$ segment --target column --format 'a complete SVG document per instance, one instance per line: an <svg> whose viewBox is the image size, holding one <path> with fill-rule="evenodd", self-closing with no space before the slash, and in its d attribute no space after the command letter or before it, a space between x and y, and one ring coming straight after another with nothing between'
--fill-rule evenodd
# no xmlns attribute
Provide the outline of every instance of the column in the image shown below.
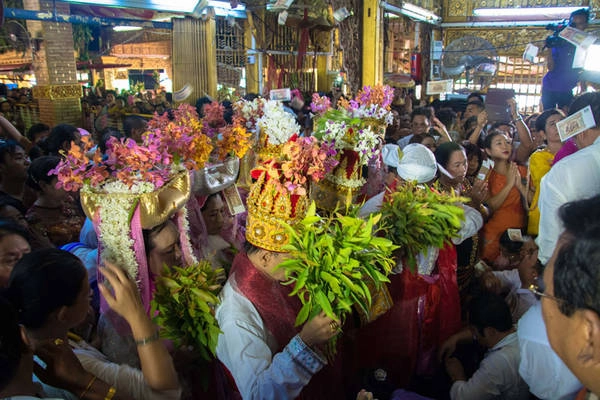
<svg viewBox="0 0 600 400"><path fill-rule="evenodd" d="M82 90L77 78L72 29L72 24L41 21L27 21L27 26L32 37L43 37L40 48L35 55L33 65L37 83L33 91L33 95L38 101L40 116L40 121L51 126L61 123L68 123L77 126L81 126L81 102ZM48 0L23 0L24 9L63 14L70 14L70 8L68 3L47 1Z"/></svg>
<svg viewBox="0 0 600 400"><path fill-rule="evenodd" d="M382 12L379 6L379 0L363 0L363 14L362 45L362 86L378 84L382 83L383 79L382 48L382 37L381 30Z"/></svg>

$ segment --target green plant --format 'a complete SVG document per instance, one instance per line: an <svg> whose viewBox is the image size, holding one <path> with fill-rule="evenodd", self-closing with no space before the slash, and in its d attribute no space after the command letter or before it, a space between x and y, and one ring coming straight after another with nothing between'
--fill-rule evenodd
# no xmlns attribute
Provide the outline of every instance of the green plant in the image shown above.
<svg viewBox="0 0 600 400"><path fill-rule="evenodd" d="M340 318L342 322L355 304L368 314L371 303L371 292L368 287L369 282L377 289L390 280L387 277L394 265L391 253L396 248L390 240L376 236L380 229L376 227L381 215L371 215L367 221L355 216L357 209L349 211L348 216L336 212L327 217L322 217L316 214L316 207L313 201L305 218L293 227L288 225L287 229L291 237L290 243L283 248L290 253L289 258L280 264L278 268L284 268L286 273L285 285L293 285L292 295L298 296L303 305L296 319L297 326L302 324L322 311L329 317Z"/></svg>
<svg viewBox="0 0 600 400"><path fill-rule="evenodd" d="M221 332L214 314L214 308L219 302L217 295L222 287L217 282L223 275L223 269L213 270L209 262L203 261L186 268L174 267L165 267L160 278L158 278L156 291L151 305L155 323L161 327L161 336L171 340L178 346L192 346L204 360L210 361L214 356L218 337Z"/></svg>
<svg viewBox="0 0 600 400"><path fill-rule="evenodd" d="M469 199L450 193L441 192L436 188L420 187L414 183L405 183L400 189L390 195L389 201L384 201L381 211L382 219L387 223L385 227L386 235L392 242L400 247L410 269L414 271L416 264L416 256L431 246L441 248L452 238L456 236L461 227L461 222L464 218L464 209L458 203L467 203Z"/></svg>

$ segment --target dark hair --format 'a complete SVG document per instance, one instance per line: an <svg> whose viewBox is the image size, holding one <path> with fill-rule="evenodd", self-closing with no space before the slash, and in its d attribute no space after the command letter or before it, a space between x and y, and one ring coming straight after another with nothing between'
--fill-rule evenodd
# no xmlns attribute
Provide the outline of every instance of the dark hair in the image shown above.
<svg viewBox="0 0 600 400"><path fill-rule="evenodd" d="M109 127L104 129L100 132L99 138L100 137L99 141L98 146L102 154L106 153L107 147L107 142L111 139L109 138L114 137L118 139L121 139L125 137L119 130L112 128Z"/></svg>
<svg viewBox="0 0 600 400"><path fill-rule="evenodd" d="M432 135L428 133L424 133L426 134L417 135L413 135L409 141L409 144L417 143L418 144L422 144L422 143L425 138L429 138L433 139L434 143L437 143L436 138Z"/></svg>
<svg viewBox="0 0 600 400"><path fill-rule="evenodd" d="M7 300L0 296L0 386L0 390L4 389L10 381L14 378L17 373L21 358L27 351L27 347L22 339L19 325L17 312L12 304Z"/></svg>
<svg viewBox="0 0 600 400"><path fill-rule="evenodd" d="M463 141L461 145L464 149L467 157L467 160L472 157L477 157L478 161L478 166L477 170L479 170L480 169L484 158L483 155L482 151L478 146L474 144L469 141Z"/></svg>
<svg viewBox="0 0 600 400"><path fill-rule="evenodd" d="M436 161L439 164L446 169L451 156L454 152L459 151L464 152L464 148L460 145L454 142L446 142L439 145L436 149L434 153Z"/></svg>
<svg viewBox="0 0 600 400"><path fill-rule="evenodd" d="M431 108L429 107L420 107L414 109L411 114L411 122L413 121L415 117L420 115L425 117L428 121L432 118L433 114Z"/></svg>
<svg viewBox="0 0 600 400"><path fill-rule="evenodd" d="M586 92L574 98L569 108L569 116L575 113L589 105L591 108L594 119L596 126L600 126L600 92Z"/></svg>
<svg viewBox="0 0 600 400"><path fill-rule="evenodd" d="M514 129L516 129L516 127L511 122L505 121L497 121L490 126L490 130L499 129L499 127L504 126L508 126Z"/></svg>
<svg viewBox="0 0 600 400"><path fill-rule="evenodd" d="M470 105L474 105L481 111L485 110L484 102L476 100L472 100L467 103L467 107Z"/></svg>
<svg viewBox="0 0 600 400"><path fill-rule="evenodd" d="M487 149L491 149L492 140L497 136L501 135L506 136L506 132L499 130L495 129L497 130L490 130L486 136L484 140L483 147Z"/></svg>
<svg viewBox="0 0 600 400"><path fill-rule="evenodd" d="M589 8L582 8L572 12L570 16L570 23L574 16L585 16L588 21L590 13Z"/></svg>
<svg viewBox="0 0 600 400"><path fill-rule="evenodd" d="M559 301L559 307L562 313L568 316L572 315L577 309L590 309L600 315L600 195L587 199L566 203L559 210L559 216L564 225L566 242L560 247L555 261L553 282L554 286L554 296L565 301Z"/></svg>
<svg viewBox="0 0 600 400"><path fill-rule="evenodd" d="M209 194L201 208L201 211L204 211L208 205L209 201L210 201L216 197L219 196L220 198L220 192L216 192L218 193Z"/></svg>
<svg viewBox="0 0 600 400"><path fill-rule="evenodd" d="M484 101L484 98L482 94L478 92L473 92L469 94L467 98L467 102L469 103L473 101L478 101L482 103L483 105Z"/></svg>
<svg viewBox="0 0 600 400"><path fill-rule="evenodd" d="M11 219L5 218L0 218L0 241L6 236L11 235L18 235L28 242L29 242L29 234L25 228L21 225ZM4 203L0 204L0 208L6 206L13 206L9 203Z"/></svg>
<svg viewBox="0 0 600 400"><path fill-rule="evenodd" d="M126 137L131 138L133 128L134 129L145 129L147 125L147 120L140 116L135 115L131 115L126 117L123 121L123 131Z"/></svg>
<svg viewBox="0 0 600 400"><path fill-rule="evenodd" d="M26 137L32 141L34 141L36 135L43 132L50 131L50 127L47 125L42 123L39 123L32 125L27 132Z"/></svg>
<svg viewBox="0 0 600 400"><path fill-rule="evenodd" d="M75 126L67 124L59 124L54 127L51 131L47 139L45 144L47 153L53 155L58 155L61 149L64 142L70 143L76 139L76 136L79 132Z"/></svg>
<svg viewBox="0 0 600 400"><path fill-rule="evenodd" d="M148 256L150 252L154 249L153 238L165 228L170 220L164 222L149 229L143 229L142 231L146 256Z"/></svg>
<svg viewBox="0 0 600 400"><path fill-rule="evenodd" d="M484 328L488 327L493 328L500 332L508 332L513 326L511 314L509 306L502 297L496 294L487 292L481 294L473 299L470 304L469 311L469 322L477 329L480 334L483 334Z"/></svg>
<svg viewBox="0 0 600 400"><path fill-rule="evenodd" d="M554 115L559 115L564 118L565 117L564 113L560 110L555 108L550 109L546 110L539 115L535 121L535 129L538 131L545 131L546 129L546 125L548 118Z"/></svg>
<svg viewBox="0 0 600 400"><path fill-rule="evenodd" d="M203 106L207 104L212 104L212 100L207 96L203 96L205 97L198 98L195 104L196 110L200 118L204 118L203 110Z"/></svg>
<svg viewBox="0 0 600 400"><path fill-rule="evenodd" d="M4 164L5 158L7 154L11 155L11 157L13 156L17 148L17 147L22 148L22 146L15 141L13 140L7 140L5 141L0 141L0 163Z"/></svg>
<svg viewBox="0 0 600 400"><path fill-rule="evenodd" d="M81 290L83 282L86 278L86 270L79 258L69 252L53 248L40 250L24 255L15 265L10 276L7 293L8 297L19 311L20 323L30 329L37 329L43 326L51 312L63 306L70 306L74 304Z"/></svg>
<svg viewBox="0 0 600 400"><path fill-rule="evenodd" d="M519 241L515 241L511 240L508 233L508 228L507 230L503 232L499 240L499 244L509 252L509 253L514 254L519 253L524 243Z"/></svg>
<svg viewBox="0 0 600 400"><path fill-rule="evenodd" d="M57 156L43 156L34 160L28 168L28 176L26 182L27 185L37 191L41 191L40 181L49 184L57 175L49 175L49 171L55 168L59 163L61 159Z"/></svg>
<svg viewBox="0 0 600 400"><path fill-rule="evenodd" d="M251 243L247 240L244 243L244 250L247 255L251 255L254 254L263 249Z"/></svg>
<svg viewBox="0 0 600 400"><path fill-rule="evenodd" d="M449 130L454 123L455 123L457 115L455 111L451 108L447 107L443 108L441 108L436 114L437 117Z"/></svg>

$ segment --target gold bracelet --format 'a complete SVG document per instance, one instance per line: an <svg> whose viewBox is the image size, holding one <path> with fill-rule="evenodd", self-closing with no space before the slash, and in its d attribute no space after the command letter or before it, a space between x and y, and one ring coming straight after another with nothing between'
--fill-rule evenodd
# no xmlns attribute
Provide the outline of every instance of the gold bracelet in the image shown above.
<svg viewBox="0 0 600 400"><path fill-rule="evenodd" d="M108 391L104 399L105 400L111 400L114 396L116 392L116 390L115 388L111 386Z"/></svg>
<svg viewBox="0 0 600 400"><path fill-rule="evenodd" d="M83 399L85 395L89 390L97 378L94 374L93 376L90 380L85 389L78 398Z"/></svg>
<svg viewBox="0 0 600 400"><path fill-rule="evenodd" d="M141 339L135 339L135 344L138 346L143 346L151 343L156 341L160 338L158 330L156 330L152 335Z"/></svg>

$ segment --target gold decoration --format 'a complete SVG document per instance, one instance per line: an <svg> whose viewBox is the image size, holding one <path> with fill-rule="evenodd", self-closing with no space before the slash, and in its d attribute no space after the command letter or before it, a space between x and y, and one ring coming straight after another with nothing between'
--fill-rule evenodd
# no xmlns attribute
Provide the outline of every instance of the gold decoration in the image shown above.
<svg viewBox="0 0 600 400"><path fill-rule="evenodd" d="M162 187L153 192L140 194L120 193L112 193L98 192L91 189L87 186L80 191L80 195L82 207L87 217L93 220L102 196L123 197L139 200L141 225L143 229L150 229L164 222L186 203L190 194L190 176L188 170L178 174Z"/></svg>
<svg viewBox="0 0 600 400"><path fill-rule="evenodd" d="M81 98L83 94L81 85L77 84L57 85L40 85L33 87L33 94L34 98L43 99L48 99L52 100L63 99Z"/></svg>
<svg viewBox="0 0 600 400"><path fill-rule="evenodd" d="M506 28L495 29L489 28L450 28L445 31L445 45L446 45L457 39L467 36L476 36L484 39L491 43L498 51L501 55L521 55L526 44L530 42L543 41L548 35L548 31L543 28L512 29Z"/></svg>
<svg viewBox="0 0 600 400"><path fill-rule="evenodd" d="M308 208L308 200L306 196L296 196L295 203L288 191L279 187L267 177L267 173L263 172L256 182L251 187L247 201L248 212L246 230L246 239L255 246L272 251L281 252L283 246L289 243L289 236L281 222L292 226L304 218Z"/></svg>

